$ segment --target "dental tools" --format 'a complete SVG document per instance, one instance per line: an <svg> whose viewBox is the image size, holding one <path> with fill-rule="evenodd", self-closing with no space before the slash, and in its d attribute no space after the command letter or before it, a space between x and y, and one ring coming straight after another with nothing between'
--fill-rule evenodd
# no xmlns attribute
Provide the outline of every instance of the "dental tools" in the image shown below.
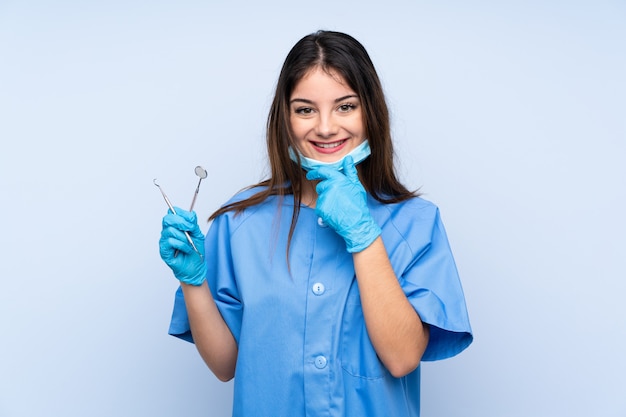
<svg viewBox="0 0 626 417"><path fill-rule="evenodd" d="M200 178L197 186L192 200L191 207L189 211L192 211L198 194L201 181L208 176L207 171L200 166L196 166L195 171L196 175ZM158 188L162 195L165 201L172 213L177 214L174 207L155 178L153 181L154 185ZM196 253L203 259L203 254L201 254L195 245L188 232L186 230L184 233L188 241ZM178 256L177 255L179 251L176 249L174 256Z"/></svg>
<svg viewBox="0 0 626 417"><path fill-rule="evenodd" d="M206 178L207 178L208 174L206 170L202 167L200 166L196 166L195 170L195 174L199 177L199 179L190 207L189 211L193 211L193 210L199 190L201 181Z"/></svg>
<svg viewBox="0 0 626 417"><path fill-rule="evenodd" d="M197 165L194 171L195 173L199 178L199 180L195 191L192 200L189 211L192 212L195 205L196 199L198 195L200 186L202 179L206 178L208 175L207 171L202 167ZM178 256L179 250L176 250L174 254L174 257Z"/></svg>

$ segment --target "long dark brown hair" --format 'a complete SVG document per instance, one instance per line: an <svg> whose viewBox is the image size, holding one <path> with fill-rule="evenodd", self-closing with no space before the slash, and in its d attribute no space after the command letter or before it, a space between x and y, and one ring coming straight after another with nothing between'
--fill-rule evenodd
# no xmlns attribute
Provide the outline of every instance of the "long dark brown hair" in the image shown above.
<svg viewBox="0 0 626 417"><path fill-rule="evenodd" d="M390 130L389 113L380 81L373 64L366 50L356 39L344 33L329 31L319 31L306 36L296 43L288 54L282 67L267 122L267 149L271 173L270 178L247 188L261 187L259 192L246 199L225 205L212 214L209 220L229 211L241 212L247 208L261 203L271 196L276 195L281 197L292 194L294 199L294 209L287 242L291 242L300 209L303 185L306 180L306 174L299 164L291 160L288 151L289 147L299 149L291 131L289 102L295 86L311 69L318 67L329 73L339 74L357 94L362 105L365 131L371 150L371 156L358 165L359 176L365 189L377 200L383 203L393 203L403 201L416 196L416 192L410 191L401 184L397 177L393 162L394 154Z"/></svg>

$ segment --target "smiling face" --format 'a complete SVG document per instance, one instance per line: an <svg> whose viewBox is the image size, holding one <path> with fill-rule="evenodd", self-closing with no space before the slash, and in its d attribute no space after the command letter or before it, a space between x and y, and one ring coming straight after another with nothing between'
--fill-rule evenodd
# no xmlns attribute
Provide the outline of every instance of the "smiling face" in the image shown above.
<svg viewBox="0 0 626 417"><path fill-rule="evenodd" d="M310 158L324 162L336 162L365 140L365 130L363 119L361 103L358 96L338 74L332 71L328 73L319 67L314 67L296 84L290 98L290 122L293 133L303 155Z"/></svg>

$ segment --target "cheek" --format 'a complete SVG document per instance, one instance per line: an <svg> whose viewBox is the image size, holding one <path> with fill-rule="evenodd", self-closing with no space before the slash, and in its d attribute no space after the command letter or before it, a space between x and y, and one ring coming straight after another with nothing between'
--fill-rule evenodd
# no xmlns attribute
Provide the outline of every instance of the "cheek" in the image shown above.
<svg viewBox="0 0 626 417"><path fill-rule="evenodd" d="M363 125L361 124L356 123L349 127L350 132L355 136L363 138L365 137L365 130Z"/></svg>
<svg viewBox="0 0 626 417"><path fill-rule="evenodd" d="M291 129L294 135L297 139L302 139L303 136L306 131L306 123L305 123L300 119L295 118L291 118L290 123Z"/></svg>
<svg viewBox="0 0 626 417"><path fill-rule="evenodd" d="M350 120L350 129L355 133L360 132L358 133L364 134L365 132L365 125L361 112L357 112Z"/></svg>

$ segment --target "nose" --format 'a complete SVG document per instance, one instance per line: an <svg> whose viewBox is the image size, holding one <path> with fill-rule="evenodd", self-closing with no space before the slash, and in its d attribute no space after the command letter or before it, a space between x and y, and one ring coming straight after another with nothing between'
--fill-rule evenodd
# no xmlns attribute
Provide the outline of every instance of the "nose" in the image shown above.
<svg viewBox="0 0 626 417"><path fill-rule="evenodd" d="M320 114L318 118L317 123L315 128L315 132L318 136L323 138L327 138L331 137L336 134L338 130L338 126L335 119L332 114Z"/></svg>

